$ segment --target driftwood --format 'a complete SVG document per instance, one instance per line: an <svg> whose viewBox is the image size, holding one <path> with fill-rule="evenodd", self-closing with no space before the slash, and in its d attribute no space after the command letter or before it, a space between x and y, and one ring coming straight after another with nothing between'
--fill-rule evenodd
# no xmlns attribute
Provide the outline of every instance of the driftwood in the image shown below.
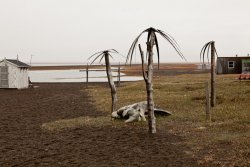
<svg viewBox="0 0 250 167"><path fill-rule="evenodd" d="M125 106L112 113L112 118L118 118L116 119L122 118L126 119L125 122L126 123L132 122L135 121L146 121L146 117L148 116L147 102L145 101L141 101L143 102L133 103L135 104ZM172 113L168 111L158 108L154 108L153 112L157 115L165 116L172 115Z"/></svg>
<svg viewBox="0 0 250 167"><path fill-rule="evenodd" d="M92 62L91 63L91 64L97 60L99 57L100 59L99 63L100 62L101 62L104 57L105 59L106 71L109 85L111 89L112 103L111 109L111 113L113 113L115 111L117 99L116 88L114 83L112 74L111 67L109 59L109 56L112 57L110 54L111 53L115 53L119 54L118 53L115 49L109 49L111 50L107 50L99 52L98 52L89 57L88 59L93 58L91 57L96 56Z"/></svg>
<svg viewBox="0 0 250 167"><path fill-rule="evenodd" d="M111 68L109 60L109 55L108 53L104 53L106 65L106 70L108 79L109 85L111 89L112 103L112 112L116 111L115 110L117 99L116 89L113 79L112 75Z"/></svg>
<svg viewBox="0 0 250 167"><path fill-rule="evenodd" d="M219 56L218 55L215 47L215 42L213 41L209 41L211 42L206 43L203 47L200 53L200 60L202 57L203 61L203 66L204 64L204 58L206 51L207 53L207 58L209 61L209 50L211 53L211 96L210 94L211 98L211 107L214 107L216 104L216 87L215 82L216 84L215 77L216 73L215 66L215 55ZM210 50L211 47L211 52Z"/></svg>
<svg viewBox="0 0 250 167"><path fill-rule="evenodd" d="M117 83L118 88L120 86L121 76L121 70L120 63L119 61L118 72L118 76L117 80L118 78Z"/></svg>
<svg viewBox="0 0 250 167"><path fill-rule="evenodd" d="M88 83L89 73L89 67L87 63L86 70L86 87L88 87Z"/></svg>
<svg viewBox="0 0 250 167"><path fill-rule="evenodd" d="M147 40L146 45L147 43L147 49L146 58L148 62L147 63L147 72L144 66L144 56L140 46L139 45L141 55L143 76L146 84L147 94L148 107L149 117L148 126L149 124L149 133L156 133L156 123L154 113L153 89L153 50L154 44L156 47L157 54L158 60L158 71L159 69L160 57L159 53L159 49L158 40L156 34L157 33L170 43L177 52L182 58L186 60L185 58L180 51L178 45L174 39L169 35L164 32L164 31L150 27L139 34L133 42L129 50L126 62L128 62L130 58L130 65L132 62L132 57L138 42L142 34L147 33Z"/></svg>
<svg viewBox="0 0 250 167"><path fill-rule="evenodd" d="M151 32L151 38L149 42L147 42L147 46L148 60L147 73L145 70L144 63L145 65L144 59L144 55L140 45L139 43L139 48L141 56L142 64L143 77L146 84L147 95L148 113L148 118L149 132L154 133L156 133L156 120L154 114L154 110L153 91L153 86L152 82L153 78L153 48L155 39L155 35L154 32Z"/></svg>
<svg viewBox="0 0 250 167"><path fill-rule="evenodd" d="M215 47L214 42L215 44L214 40L211 44L211 105L213 108L216 104L216 96L215 81L215 74L216 76L215 71Z"/></svg>

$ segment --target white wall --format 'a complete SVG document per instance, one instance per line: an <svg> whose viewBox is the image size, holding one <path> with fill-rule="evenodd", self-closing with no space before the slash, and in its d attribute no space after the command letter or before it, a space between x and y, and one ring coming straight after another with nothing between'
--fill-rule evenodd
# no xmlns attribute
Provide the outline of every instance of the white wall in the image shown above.
<svg viewBox="0 0 250 167"><path fill-rule="evenodd" d="M26 68L18 68L17 83L17 88L21 89L26 88L28 88L29 84L28 77L28 69Z"/></svg>
<svg viewBox="0 0 250 167"><path fill-rule="evenodd" d="M16 66L8 62L7 63L9 76L8 74L9 79L8 77L9 83L9 88L15 88L22 89L27 88L29 87L28 76L28 70L26 67L25 69L16 67ZM0 62L0 66L5 66L5 63L4 62Z"/></svg>
<svg viewBox="0 0 250 167"><path fill-rule="evenodd" d="M16 83L17 79L18 70L16 66L15 68L13 65L8 64L8 68L9 76L8 74L9 78L9 88L18 88Z"/></svg>

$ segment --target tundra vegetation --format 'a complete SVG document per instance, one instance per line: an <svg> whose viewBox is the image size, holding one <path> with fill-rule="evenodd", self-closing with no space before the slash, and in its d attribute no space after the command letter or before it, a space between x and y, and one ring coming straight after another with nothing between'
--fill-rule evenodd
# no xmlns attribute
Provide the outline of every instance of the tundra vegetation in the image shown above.
<svg viewBox="0 0 250 167"><path fill-rule="evenodd" d="M236 79L237 75L216 75L217 92L216 95L217 102L216 107L212 107L212 118L211 122L206 122L205 105L205 82L210 77L209 73L196 74L164 75L170 71L161 69L161 76L154 76L154 95L155 105L161 108L171 111L173 115L166 117L157 117L157 134L149 137L155 137L159 138L165 135L169 137L177 136L182 138L181 142L177 143L173 143L176 148L183 148L186 155L197 158L197 163L202 166L249 166L250 130L250 108L249 104L250 92L250 85L248 81L240 81ZM83 88L89 95L94 104L97 108L97 110L107 114L107 116L93 117L80 117L60 120L43 124L42 128L51 131L65 131L83 126L96 127L100 128L103 127L113 129L127 129L136 130L140 129L144 135L142 138L148 138L146 131L146 122L134 122L130 124L124 124L123 120L110 121L110 106L112 102L106 99L110 98L108 89L106 89L107 84L90 84L88 89ZM144 87L144 81L138 81L134 82L122 82L117 92L119 97L118 108L131 104L131 101L143 101L146 97L146 91ZM126 136L116 136L119 138L128 137L126 133L122 133ZM185 150L185 148L190 148L190 150ZM183 69L178 70L183 71Z"/></svg>
<svg viewBox="0 0 250 167"><path fill-rule="evenodd" d="M250 163L248 158L250 143L250 113L249 115L250 108L249 104L250 86L249 82L236 80L237 75L222 75L216 76L217 84L217 92L216 96L217 102L217 106L212 108L212 119L210 123L206 121L205 107L206 103L205 87L204 83L211 74L206 73L204 74L187 74L172 76L160 76L160 78L154 78L154 101L156 105L172 112L173 116L163 117L157 117L157 128L159 133L163 133L170 132L176 135L183 136L185 139L184 144L192 148L194 152L194 157L206 149L214 149L209 153L208 153L200 160L199 164L210 163L215 163L224 164L220 160L224 157L232 164L240 164L243 166ZM127 83L122 83L118 90L119 102L118 108L127 105L131 104L131 101L143 101L146 97L146 92L143 86L143 81L137 81L139 82ZM94 86L88 90L95 102L96 106L99 106L103 112L109 112L108 106L111 102L104 100L108 98L107 94L107 90L103 89L103 86ZM144 122L134 123L128 126L145 126ZM121 124L117 124L117 126L126 126ZM101 96L95 96L96 92Z"/></svg>

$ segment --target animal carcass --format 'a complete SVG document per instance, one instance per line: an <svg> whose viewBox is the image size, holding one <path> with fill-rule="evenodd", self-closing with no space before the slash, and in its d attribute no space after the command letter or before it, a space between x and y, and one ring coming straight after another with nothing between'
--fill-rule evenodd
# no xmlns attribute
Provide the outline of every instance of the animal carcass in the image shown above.
<svg viewBox="0 0 250 167"><path fill-rule="evenodd" d="M148 114L147 109L147 102L145 101L141 101L143 102L133 103L135 104L125 106L112 113L112 118L124 118L126 119L125 123L127 123L135 121L142 121L140 120L146 121L146 115ZM171 112L162 109L156 108L154 108L155 115L156 114L163 115L168 116L166 115L171 115Z"/></svg>

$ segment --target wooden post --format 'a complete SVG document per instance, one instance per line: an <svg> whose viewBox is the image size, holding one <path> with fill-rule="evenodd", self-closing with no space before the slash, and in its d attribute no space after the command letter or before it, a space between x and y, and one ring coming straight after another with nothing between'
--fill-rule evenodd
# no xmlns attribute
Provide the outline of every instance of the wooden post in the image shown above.
<svg viewBox="0 0 250 167"><path fill-rule="evenodd" d="M211 44L211 105L213 108L216 104L216 94L215 90L216 92L215 87L215 46L213 41Z"/></svg>
<svg viewBox="0 0 250 167"><path fill-rule="evenodd" d="M120 76L121 78L120 71L120 63L119 61L118 72L118 84L116 85L120 86Z"/></svg>
<svg viewBox="0 0 250 167"><path fill-rule="evenodd" d="M112 102L111 113L115 111L117 99L116 88L114 83L112 74L109 60L109 55L108 53L104 53L106 65L106 71L108 79L109 85L111 89Z"/></svg>
<svg viewBox="0 0 250 167"><path fill-rule="evenodd" d="M31 53L30 58L30 67L32 62L32 57L33 55Z"/></svg>
<svg viewBox="0 0 250 167"><path fill-rule="evenodd" d="M88 87L88 78L89 68L87 63L86 70L86 87Z"/></svg>
<svg viewBox="0 0 250 167"><path fill-rule="evenodd" d="M205 86L206 100L206 110L205 108L206 115L206 119L207 121L211 121L211 117L210 104L210 95L209 82L205 82Z"/></svg>
<svg viewBox="0 0 250 167"><path fill-rule="evenodd" d="M203 61L202 66L202 71L206 71L206 65Z"/></svg>
<svg viewBox="0 0 250 167"><path fill-rule="evenodd" d="M148 72L147 76L148 76L146 81L147 97L148 117L149 133L156 133L156 121L154 113L154 108L153 91L153 48L155 40L155 33L153 32L151 32L150 36L151 38L149 42L147 43L148 59Z"/></svg>

